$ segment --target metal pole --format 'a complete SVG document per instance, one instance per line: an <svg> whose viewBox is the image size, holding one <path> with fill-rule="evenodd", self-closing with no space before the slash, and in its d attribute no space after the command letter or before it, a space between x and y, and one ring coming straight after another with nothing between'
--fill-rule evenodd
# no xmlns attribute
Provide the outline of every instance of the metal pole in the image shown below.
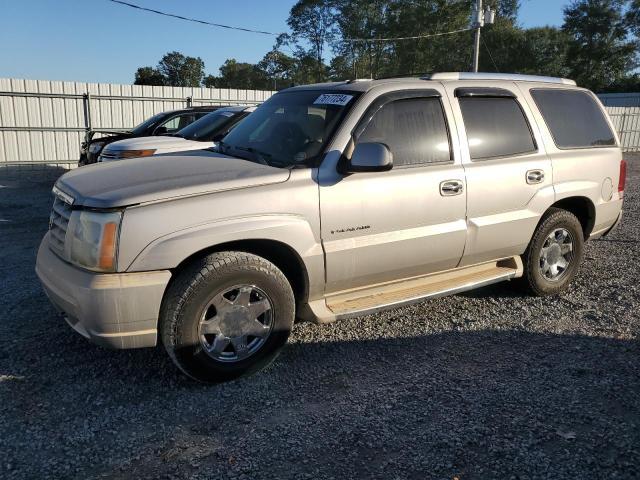
<svg viewBox="0 0 640 480"><path fill-rule="evenodd" d="M481 17L483 10L482 0L477 0L476 3L475 34L474 45L473 62L472 71L477 73L479 68L479 61L480 39L482 22L481 21Z"/></svg>
<svg viewBox="0 0 640 480"><path fill-rule="evenodd" d="M624 152L625 147L626 133L626 127L627 113L626 109L624 110L623 110L621 126L619 136L620 144Z"/></svg>
<svg viewBox="0 0 640 480"><path fill-rule="evenodd" d="M84 112L85 134L85 142L88 144L91 140L92 135L91 134L92 125L91 114L91 106L90 104L91 100L91 96L88 92L83 95Z"/></svg>

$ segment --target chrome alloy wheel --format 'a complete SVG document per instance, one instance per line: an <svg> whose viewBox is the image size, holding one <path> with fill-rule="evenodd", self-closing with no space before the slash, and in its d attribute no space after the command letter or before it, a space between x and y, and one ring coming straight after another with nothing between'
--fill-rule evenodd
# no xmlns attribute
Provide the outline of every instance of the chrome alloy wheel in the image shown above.
<svg viewBox="0 0 640 480"><path fill-rule="evenodd" d="M273 325L273 310L271 301L264 291L253 285L237 285L216 294L207 304L201 314L198 330L198 334L202 348L214 359L223 362L237 362L245 359L260 349L270 335Z"/></svg>
<svg viewBox="0 0 640 480"><path fill-rule="evenodd" d="M540 253L539 269L542 275L546 280L553 281L558 281L564 277L573 259L573 239L571 234L566 228L557 228L550 233L545 240Z"/></svg>

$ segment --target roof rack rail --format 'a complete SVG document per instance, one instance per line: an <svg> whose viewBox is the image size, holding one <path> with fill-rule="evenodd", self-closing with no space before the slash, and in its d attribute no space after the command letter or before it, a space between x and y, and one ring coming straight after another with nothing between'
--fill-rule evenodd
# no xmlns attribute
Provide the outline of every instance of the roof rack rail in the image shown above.
<svg viewBox="0 0 640 480"><path fill-rule="evenodd" d="M422 76L421 79L426 80L494 80L517 81L524 81L550 83L569 85L576 86L576 81L563 78L543 76L519 74L499 73L484 73L462 72L440 72Z"/></svg>

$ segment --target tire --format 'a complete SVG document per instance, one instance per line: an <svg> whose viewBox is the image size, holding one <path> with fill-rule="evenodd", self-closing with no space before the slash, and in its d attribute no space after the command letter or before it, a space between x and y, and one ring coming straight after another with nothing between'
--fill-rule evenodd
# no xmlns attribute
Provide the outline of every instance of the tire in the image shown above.
<svg viewBox="0 0 640 480"><path fill-rule="evenodd" d="M579 220L570 212L556 208L550 208L545 214L536 229L528 247L523 256L524 272L522 283L529 292L537 296L542 296L558 294L566 290L578 271L583 257L584 245L584 234ZM560 255L567 265L563 267ZM564 233L568 234L562 241ZM567 247L570 243L571 247Z"/></svg>
<svg viewBox="0 0 640 480"><path fill-rule="evenodd" d="M172 282L162 302L160 318L160 336L167 352L178 368L188 376L200 382L219 383L254 373L268 366L277 356L289 337L295 317L295 302L292 289L285 276L275 265L263 258L249 253L228 251L210 254L191 263Z"/></svg>

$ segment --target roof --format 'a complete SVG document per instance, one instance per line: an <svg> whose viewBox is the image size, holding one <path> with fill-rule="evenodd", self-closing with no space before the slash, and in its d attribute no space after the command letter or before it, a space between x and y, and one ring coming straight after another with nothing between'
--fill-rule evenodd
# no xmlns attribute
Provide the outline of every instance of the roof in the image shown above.
<svg viewBox="0 0 640 480"><path fill-rule="evenodd" d="M379 85L392 83L413 84L425 85L425 82L434 81L442 82L463 80L512 81L550 83L576 86L576 81L560 78L543 76L500 73L483 73L461 72L441 72L419 77L404 77L380 79L360 79L295 86L282 91L311 90L353 91L360 92L365 92Z"/></svg>
<svg viewBox="0 0 640 480"><path fill-rule="evenodd" d="M223 112L239 112L248 111L250 112L255 110L257 106L238 105L236 106L231 106L221 107L216 111Z"/></svg>

